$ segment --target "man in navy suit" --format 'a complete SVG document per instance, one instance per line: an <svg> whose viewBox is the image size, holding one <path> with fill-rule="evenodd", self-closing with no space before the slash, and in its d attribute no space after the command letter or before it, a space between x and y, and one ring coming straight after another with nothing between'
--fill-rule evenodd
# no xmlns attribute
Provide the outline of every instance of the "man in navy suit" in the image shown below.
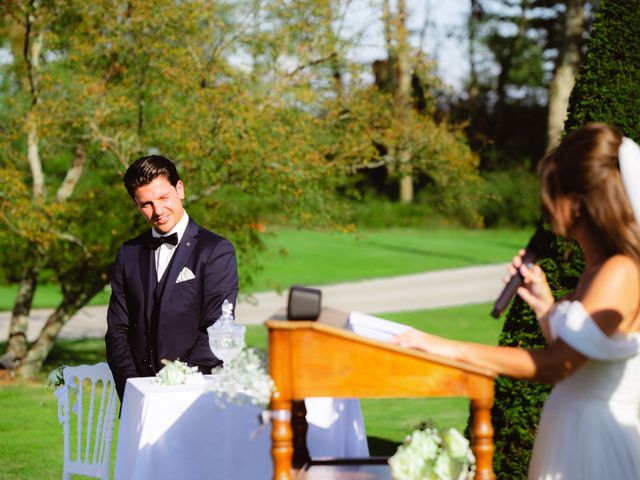
<svg viewBox="0 0 640 480"><path fill-rule="evenodd" d="M127 378L154 375L162 368L161 360L182 360L206 373L221 363L210 350L206 328L216 321L221 313L221 306L225 298L235 305L238 288L237 264L234 247L229 241L199 226L188 216L183 207L184 187L173 162L161 156L153 155L138 159L127 169L123 181L137 208L152 228L122 245L117 255L111 281L112 291L107 315L108 329L105 337L108 362L114 377L118 393L122 401Z"/></svg>

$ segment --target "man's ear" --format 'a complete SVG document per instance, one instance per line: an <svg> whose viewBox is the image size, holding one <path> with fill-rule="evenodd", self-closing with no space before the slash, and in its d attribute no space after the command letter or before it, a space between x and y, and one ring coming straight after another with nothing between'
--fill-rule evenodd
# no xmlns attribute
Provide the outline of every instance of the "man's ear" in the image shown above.
<svg viewBox="0 0 640 480"><path fill-rule="evenodd" d="M183 200L185 196L184 189L184 185L182 181L180 180L179 179L175 187L178 193L180 199Z"/></svg>

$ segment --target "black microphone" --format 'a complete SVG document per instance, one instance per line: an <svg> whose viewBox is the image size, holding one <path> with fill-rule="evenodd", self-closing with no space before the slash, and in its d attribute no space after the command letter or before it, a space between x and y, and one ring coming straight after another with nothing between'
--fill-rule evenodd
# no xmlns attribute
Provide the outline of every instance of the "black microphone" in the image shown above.
<svg viewBox="0 0 640 480"><path fill-rule="evenodd" d="M517 290L524 280L522 275L518 270L510 279L496 301L491 314L496 320L509 305ZM535 262L543 249L550 243L550 232L540 228L534 234L525 248L525 252L522 258L522 264L527 265Z"/></svg>

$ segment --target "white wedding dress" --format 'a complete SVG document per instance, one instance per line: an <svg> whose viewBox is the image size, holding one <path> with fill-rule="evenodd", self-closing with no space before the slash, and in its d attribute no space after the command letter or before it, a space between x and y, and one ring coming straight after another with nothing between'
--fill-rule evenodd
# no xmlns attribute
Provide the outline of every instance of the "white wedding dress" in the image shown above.
<svg viewBox="0 0 640 480"><path fill-rule="evenodd" d="M640 479L640 334L605 336L579 302L564 301L559 304L550 319L551 338L560 338L577 351L591 359L570 376L556 384L543 409L529 468L529 480L623 480Z"/></svg>

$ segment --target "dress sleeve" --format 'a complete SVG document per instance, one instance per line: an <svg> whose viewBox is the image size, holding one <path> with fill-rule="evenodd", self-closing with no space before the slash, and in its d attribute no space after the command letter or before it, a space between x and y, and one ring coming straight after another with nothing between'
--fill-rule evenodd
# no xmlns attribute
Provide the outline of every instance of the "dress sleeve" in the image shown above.
<svg viewBox="0 0 640 480"><path fill-rule="evenodd" d="M550 329L552 338L560 338L575 350L591 359L609 361L621 360L640 354L640 334L620 335L608 336L603 333L578 300L559 305L550 322Z"/></svg>

